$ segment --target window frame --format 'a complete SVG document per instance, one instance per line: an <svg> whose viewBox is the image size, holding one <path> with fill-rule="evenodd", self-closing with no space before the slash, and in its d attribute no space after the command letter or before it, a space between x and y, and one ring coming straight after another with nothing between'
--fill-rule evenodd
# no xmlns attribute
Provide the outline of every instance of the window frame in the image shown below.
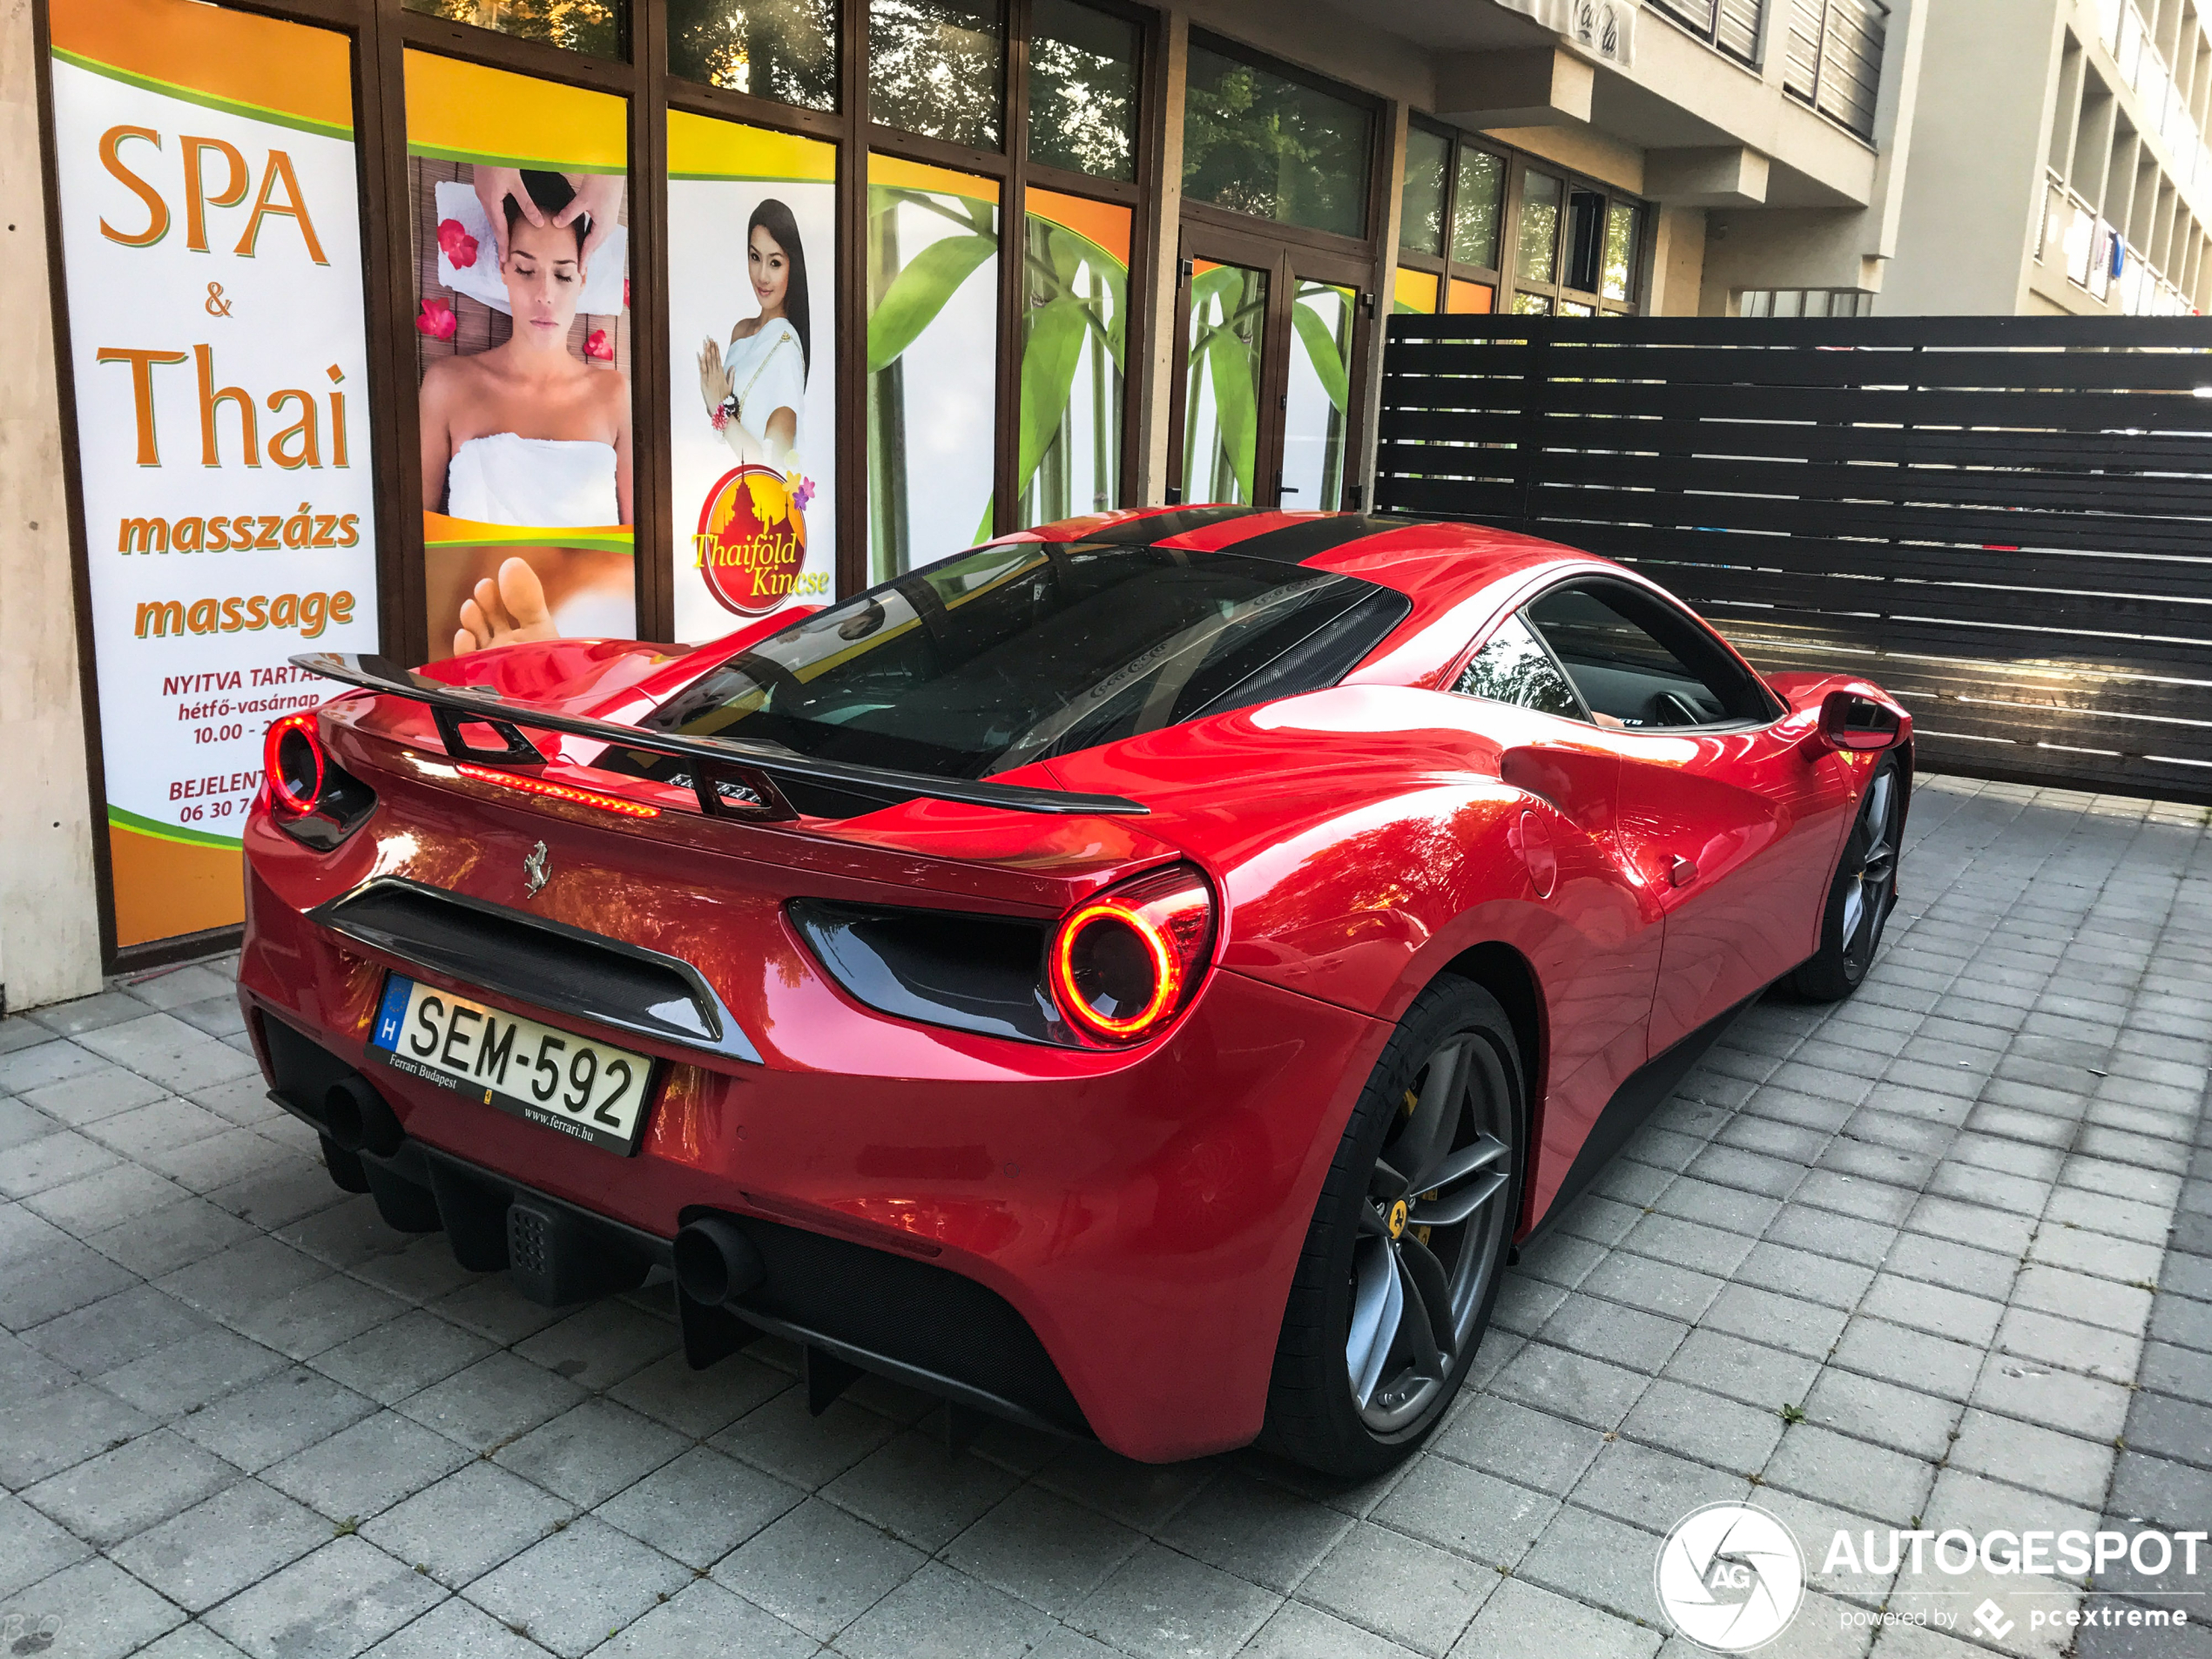
<svg viewBox="0 0 2212 1659"><path fill-rule="evenodd" d="M1548 583L1516 601L1508 614L1519 616L1530 610L1545 597L1568 588L1594 584L1625 589L1672 613L1717 651L1723 659L1736 664L1749 676L1750 685L1768 705L1766 715L1663 727L1606 726L1592 718L1591 724L1599 729L1634 737L1662 737L1767 729L1790 714L1788 705L1766 683L1764 677L1705 620L1673 595L1619 572L1600 569L1572 572ZM1591 707L1584 692L1540 626L1531 617L1523 624L1544 644L1586 710ZM1653 636L1654 644L1672 653L1670 648ZM1498 624L1494 622L1485 634L1484 644Z"/></svg>

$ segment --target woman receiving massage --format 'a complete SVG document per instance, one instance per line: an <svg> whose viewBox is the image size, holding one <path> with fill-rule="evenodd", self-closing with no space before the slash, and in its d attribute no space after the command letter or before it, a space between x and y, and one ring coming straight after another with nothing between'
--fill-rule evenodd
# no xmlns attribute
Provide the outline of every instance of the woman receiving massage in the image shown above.
<svg viewBox="0 0 2212 1659"><path fill-rule="evenodd" d="M506 342L480 353L437 358L426 369L420 392L425 509L483 523L563 529L632 523L631 397L626 374L593 368L568 347L585 275L593 220L588 206L571 214L578 192L559 173L523 171L498 197L499 265L514 328ZM518 557L502 561L496 581L485 577L461 608L454 651L556 636L541 581L529 563Z"/></svg>

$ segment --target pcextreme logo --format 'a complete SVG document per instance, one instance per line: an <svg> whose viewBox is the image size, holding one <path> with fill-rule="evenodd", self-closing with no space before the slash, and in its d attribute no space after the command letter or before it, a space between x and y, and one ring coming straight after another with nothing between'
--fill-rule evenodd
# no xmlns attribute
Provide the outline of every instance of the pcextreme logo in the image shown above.
<svg viewBox="0 0 2212 1659"><path fill-rule="evenodd" d="M1790 1625L1804 1597L1804 1561L1794 1535L1777 1516L1755 1506L1723 1502L1702 1507L1679 1521L1661 1545L1654 1575L1657 1599L1678 1633L1701 1647L1719 1653L1749 1652L1768 1643Z"/></svg>

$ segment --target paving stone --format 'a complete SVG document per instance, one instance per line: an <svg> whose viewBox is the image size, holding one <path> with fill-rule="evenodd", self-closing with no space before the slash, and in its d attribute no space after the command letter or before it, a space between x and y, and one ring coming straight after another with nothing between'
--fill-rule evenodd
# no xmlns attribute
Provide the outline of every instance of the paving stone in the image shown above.
<svg viewBox="0 0 2212 1659"><path fill-rule="evenodd" d="M1580 1659L1647 1659L1657 1651L1662 1639L1657 1632L1519 1580L1507 1580L1491 1597L1460 1643L1453 1651L1453 1659L1522 1659L1535 1654L1574 1654Z"/></svg>
<svg viewBox="0 0 2212 1659"><path fill-rule="evenodd" d="M572 1505L481 1459L468 1462L361 1524L360 1534L396 1557L415 1565L448 1587L461 1588L570 1522L577 1514Z"/></svg>
<svg viewBox="0 0 2212 1659"><path fill-rule="evenodd" d="M374 1403L306 1368L294 1366L268 1376L187 1417L178 1430L195 1444L252 1473L326 1440L375 1412Z"/></svg>
<svg viewBox="0 0 2212 1659"><path fill-rule="evenodd" d="M48 1116L71 1127L82 1127L164 1098L166 1093L163 1086L118 1065L105 1064L71 1078L24 1091L22 1099Z"/></svg>
<svg viewBox="0 0 2212 1659"><path fill-rule="evenodd" d="M1966 1411L1950 1454L1950 1464L2093 1508L2101 1505L2109 1481L2115 1453L2111 1440L2097 1441L1975 1409Z"/></svg>
<svg viewBox="0 0 2212 1659"><path fill-rule="evenodd" d="M1910 1516L1919 1513L1935 1473L1927 1461L1842 1435L1808 1421L1791 1426L1763 1474L1766 1483L1903 1527L1910 1525Z"/></svg>
<svg viewBox="0 0 2212 1659"><path fill-rule="evenodd" d="M1420 1653L1444 1655L1503 1580L1493 1568L1452 1554L1387 1528L1364 1522L1354 1526L1299 1587L1300 1598Z"/></svg>
<svg viewBox="0 0 2212 1659"><path fill-rule="evenodd" d="M1782 1212L1767 1231L1766 1241L1869 1268L1878 1268L1892 1248L1898 1233L1894 1227L1810 1207L1793 1205Z"/></svg>
<svg viewBox="0 0 2212 1659"><path fill-rule="evenodd" d="M612 1402L590 1397L493 1453L493 1460L583 1508L597 1505L676 1457L686 1447L685 1437Z"/></svg>
<svg viewBox="0 0 2212 1659"><path fill-rule="evenodd" d="M2134 1336L2142 1335L2149 1321L2152 1297L2148 1291L2060 1268L2034 1264L2023 1269L2013 1293L2013 1305Z"/></svg>
<svg viewBox="0 0 2212 1659"><path fill-rule="evenodd" d="M709 1448L694 1447L597 1509L600 1518L691 1567L706 1568L802 1501L804 1493Z"/></svg>
<svg viewBox="0 0 2212 1659"><path fill-rule="evenodd" d="M2212 1468L2212 1408L2195 1403L2148 1393L2138 1395L2130 1411L2127 1432L2130 1449L2177 1459L2203 1468Z"/></svg>
<svg viewBox="0 0 2212 1659"><path fill-rule="evenodd" d="M2008 1312L1998 1333L1998 1345L2005 1352L2060 1366L2119 1383L2131 1380L2141 1352L2141 1339L2016 1306Z"/></svg>
<svg viewBox="0 0 2212 1659"><path fill-rule="evenodd" d="M206 1623L256 1659L350 1659L421 1615L445 1595L434 1582L357 1537L340 1536L216 1607L205 1615Z"/></svg>
<svg viewBox="0 0 2212 1659"><path fill-rule="evenodd" d="M1825 1356L1845 1324L1844 1311L1743 1285L1732 1285L1718 1297L1704 1318L1705 1327L1813 1357Z"/></svg>
<svg viewBox="0 0 2212 1659"><path fill-rule="evenodd" d="M610 1659L697 1659L702 1655L722 1653L742 1656L747 1659L805 1659L817 1651L816 1641L711 1581L698 1581L653 1608L596 1652ZM426 1652L421 1659L437 1659L434 1653Z"/></svg>
<svg viewBox="0 0 2212 1659"><path fill-rule="evenodd" d="M91 1554L90 1547L18 1497L0 1495L0 1602Z"/></svg>
<svg viewBox="0 0 2212 1659"><path fill-rule="evenodd" d="M286 1366L283 1357L226 1329L211 1325L97 1377L101 1387L154 1417L172 1418L198 1409Z"/></svg>
<svg viewBox="0 0 2212 1659"><path fill-rule="evenodd" d="M258 1069L251 1058L168 1014L158 1013L87 1032L76 1040L83 1049L130 1069L181 1095L251 1075Z"/></svg>
<svg viewBox="0 0 2212 1659"><path fill-rule="evenodd" d="M1983 1350L1972 1345L1952 1341L1869 1317L1851 1319L1834 1347L1834 1362L1841 1366L1919 1391L1963 1401L1970 1397L1983 1362Z"/></svg>
<svg viewBox="0 0 2212 1659"><path fill-rule="evenodd" d="M1430 1445L1434 1452L1561 1497L1573 1488L1604 1443L1600 1432L1568 1419L1547 1413L1492 1394L1471 1395Z"/></svg>
<svg viewBox="0 0 2212 1659"><path fill-rule="evenodd" d="M512 1441L584 1398L584 1391L570 1381L507 1352L495 1352L401 1402L397 1411L475 1451L484 1452Z"/></svg>
<svg viewBox="0 0 2212 1659"><path fill-rule="evenodd" d="M657 1595L672 1596L691 1579L687 1569L587 1514L478 1579L463 1591L469 1600L510 1626L523 1625L532 1640L568 1658L583 1654L656 1604Z"/></svg>
<svg viewBox="0 0 2212 1659"><path fill-rule="evenodd" d="M1750 1474L1762 1467L1781 1437L1784 1425L1777 1413L1737 1403L1676 1382L1662 1379L1653 1382L1622 1425L1623 1435L1723 1469Z"/></svg>
<svg viewBox="0 0 2212 1659"><path fill-rule="evenodd" d="M1821 1368L1817 1359L1703 1327L1693 1331L1669 1364L1662 1376L1762 1409L1777 1410L1783 1406L1801 1402Z"/></svg>
<svg viewBox="0 0 2212 1659"><path fill-rule="evenodd" d="M828 1503L810 1499L748 1541L714 1568L713 1579L789 1624L826 1641L920 1568L925 1559L922 1553ZM1183 1566L1195 1582L1208 1574L1271 1606L1272 1596L1153 1546L1153 1551ZM1255 1615L1237 1638L1240 1642L1260 1621Z"/></svg>
<svg viewBox="0 0 2212 1659"><path fill-rule="evenodd" d="M469 1452L405 1417L384 1410L266 1469L262 1480L336 1521L368 1519L467 1463Z"/></svg>
<svg viewBox="0 0 2212 1659"><path fill-rule="evenodd" d="M1545 1342L1579 1354L1591 1355L1649 1374L1661 1369L1688 1332L1684 1323L1599 1300L1594 1297L1573 1293L1546 1324L1541 1334Z"/></svg>
<svg viewBox="0 0 2212 1659"><path fill-rule="evenodd" d="M23 1339L57 1362L88 1376L117 1368L184 1339L210 1330L211 1321L149 1285L135 1283L126 1289L26 1330Z"/></svg>
<svg viewBox="0 0 2212 1659"><path fill-rule="evenodd" d="M1885 1273L1875 1278L1858 1309L1862 1315L1985 1348L1991 1340L2005 1312L2005 1305L1920 1280Z"/></svg>
<svg viewBox="0 0 2212 1659"><path fill-rule="evenodd" d="M1804 1403L1807 1421L1934 1462L1946 1455L1963 1410L1958 1401L1834 1367L1824 1371Z"/></svg>
<svg viewBox="0 0 2212 1659"><path fill-rule="evenodd" d="M442 1602L368 1649L368 1659L543 1659L544 1649L467 1601L455 1597Z"/></svg>
<svg viewBox="0 0 2212 1659"><path fill-rule="evenodd" d="M0 1410L0 1485L17 1491L111 1448L118 1447L156 1426L153 1420L92 1384L79 1384Z"/></svg>
<svg viewBox="0 0 2212 1659"><path fill-rule="evenodd" d="M1162 1465L1138 1464L1092 1444L1078 1444L1066 1448L1038 1474L1039 1483L1058 1494L1143 1532L1153 1531L1211 1480L1218 1464L1204 1460Z"/></svg>
<svg viewBox="0 0 2212 1659"><path fill-rule="evenodd" d="M1723 1286L1723 1279L1669 1263L1624 1251L1612 1253L1591 1270L1580 1283L1580 1293L1676 1322L1694 1323Z"/></svg>
<svg viewBox="0 0 2212 1659"><path fill-rule="evenodd" d="M131 1163L113 1163L91 1174L42 1190L24 1201L28 1210L81 1238L89 1238L128 1219L179 1201L189 1196L185 1189L150 1170Z"/></svg>
<svg viewBox="0 0 2212 1659"><path fill-rule="evenodd" d="M1231 1469L1215 1479L1173 1517L1159 1535L1162 1541L1209 1564L1271 1589L1288 1593L1332 1548L1351 1523L1345 1514Z"/></svg>
<svg viewBox="0 0 2212 1659"><path fill-rule="evenodd" d="M1643 1217L1629 1231L1623 1242L1627 1250L1719 1278L1732 1274L1756 1242L1741 1233L1670 1215L1655 1214Z"/></svg>
<svg viewBox="0 0 2212 1659"><path fill-rule="evenodd" d="M238 1480L239 1469L162 1428L74 1466L27 1488L22 1495L35 1507L79 1537L103 1548L113 1545L222 1489Z"/></svg>
<svg viewBox="0 0 2212 1659"><path fill-rule="evenodd" d="M1606 1431L1615 1427L1649 1383L1644 1374L1539 1342L1531 1342L1515 1354L1490 1385L1493 1392L1528 1406Z"/></svg>
<svg viewBox="0 0 2212 1659"><path fill-rule="evenodd" d="M1743 1474L1708 1466L1623 1439L1608 1444L1571 1496L1573 1502L1654 1533L1663 1534L1691 1510L1709 1501L1742 1501L1750 1487Z"/></svg>
<svg viewBox="0 0 2212 1659"><path fill-rule="evenodd" d="M10 1649L25 1653L51 1651L68 1659L120 1659L145 1651L154 1641L182 1622L185 1615L171 1603L106 1560L96 1558L69 1567L0 1603L0 1632L13 1627L27 1634L10 1638ZM39 1639L51 1629L48 1643Z"/></svg>
<svg viewBox="0 0 2212 1659"><path fill-rule="evenodd" d="M1148 1544L1101 1587L1068 1622L1076 1629L1140 1659L1221 1659L1239 1650L1280 1603L1280 1597L1158 1546Z"/></svg>
<svg viewBox="0 0 2212 1659"><path fill-rule="evenodd" d="M75 1131L61 1130L0 1150L0 1197L19 1200L115 1164L118 1157L108 1149Z"/></svg>
<svg viewBox="0 0 2212 1659"><path fill-rule="evenodd" d="M312 1358L312 1368L353 1391L384 1405L392 1405L453 1374L494 1352L485 1338L420 1310L412 1310Z"/></svg>
<svg viewBox="0 0 2212 1659"><path fill-rule="evenodd" d="M1023 1659L1050 1625L1047 1615L948 1567L932 1561L873 1607L839 1637L839 1649L857 1659Z"/></svg>
<svg viewBox="0 0 2212 1659"><path fill-rule="evenodd" d="M1661 1536L1571 1504L1562 1508L1515 1570L1514 1580L1530 1582L1615 1614L1664 1629L1654 1589L1654 1569L1661 1542Z"/></svg>
<svg viewBox="0 0 2212 1659"><path fill-rule="evenodd" d="M593 1304L516 1345L516 1352L592 1390L604 1389L668 1354L678 1345L679 1333L673 1324L644 1313L618 1299Z"/></svg>
<svg viewBox="0 0 2212 1659"><path fill-rule="evenodd" d="M1490 1474L1440 1460L1419 1460L1375 1511L1375 1521L1423 1539L1452 1553L1502 1568L1511 1568L1528 1548L1558 1508L1558 1500Z"/></svg>
<svg viewBox="0 0 2212 1659"><path fill-rule="evenodd" d="M331 1540L331 1522L257 1480L239 1480L202 1502L141 1532L111 1552L118 1563L190 1612L201 1613Z"/></svg>

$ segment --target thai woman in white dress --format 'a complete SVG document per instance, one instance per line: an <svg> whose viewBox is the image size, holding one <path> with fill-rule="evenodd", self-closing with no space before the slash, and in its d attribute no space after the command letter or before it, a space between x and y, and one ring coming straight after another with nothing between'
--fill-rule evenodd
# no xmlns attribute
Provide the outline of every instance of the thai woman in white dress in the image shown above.
<svg viewBox="0 0 2212 1659"><path fill-rule="evenodd" d="M568 347L585 275L588 213L559 223L577 193L558 173L525 172L518 179L537 213L533 219L512 194L504 197L505 234L501 268L514 328L509 340L484 352L436 359L425 371L421 395L424 505L428 510L480 523L552 528L628 525L632 520L631 392L624 373L592 367ZM496 577L480 580L456 617L455 655L486 645L556 635L551 614L563 600L526 559L516 556L502 562Z"/></svg>
<svg viewBox="0 0 2212 1659"><path fill-rule="evenodd" d="M811 360L808 293L804 252L792 211L779 200L766 198L752 214L747 229L747 272L759 309L757 316L737 322L725 347L711 338L704 342L698 361L702 397L710 418L739 463L759 462L787 475L794 469L801 442L800 421Z"/></svg>

